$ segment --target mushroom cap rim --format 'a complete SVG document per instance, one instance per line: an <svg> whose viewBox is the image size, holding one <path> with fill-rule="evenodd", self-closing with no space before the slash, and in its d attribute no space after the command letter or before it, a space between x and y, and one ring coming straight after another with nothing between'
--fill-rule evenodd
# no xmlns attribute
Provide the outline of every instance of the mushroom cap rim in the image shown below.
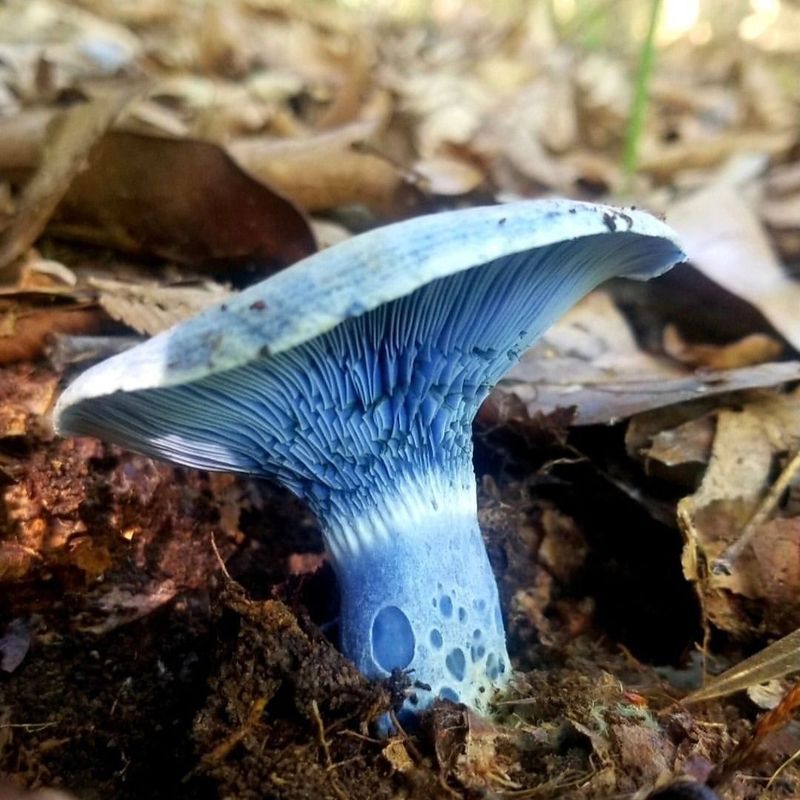
<svg viewBox="0 0 800 800"><path fill-rule="evenodd" d="M651 214L637 210L562 199L530 200L431 214L373 229L312 255L134 347L93 366L76 378L59 398L54 411L55 429L61 433L60 416L73 405L120 392L134 392L184 384L289 350L324 333L347 319L409 294L433 280L481 266L499 258L584 237L599 235L637 235L665 241L674 246L674 259L660 270L628 277L644 279L657 276L685 258L674 231ZM282 318L275 320L275 311L283 311Z"/></svg>

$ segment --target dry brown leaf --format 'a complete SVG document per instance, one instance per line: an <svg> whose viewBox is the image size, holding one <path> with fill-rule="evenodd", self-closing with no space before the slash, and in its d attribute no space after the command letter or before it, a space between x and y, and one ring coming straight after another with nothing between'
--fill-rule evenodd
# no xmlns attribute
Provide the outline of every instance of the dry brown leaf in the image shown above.
<svg viewBox="0 0 800 800"><path fill-rule="evenodd" d="M749 335L735 342L725 345L690 343L684 340L675 325L668 325L663 332L663 344L665 352L677 360L692 367L699 367L714 370L734 369L772 361L778 358L783 350L783 345L773 337L758 333Z"/></svg>
<svg viewBox="0 0 800 800"><path fill-rule="evenodd" d="M580 131L582 140L591 146L603 148L618 142L629 112L631 93L631 85L624 61L609 57L606 53L595 52L584 56L575 71Z"/></svg>
<svg viewBox="0 0 800 800"><path fill-rule="evenodd" d="M630 457L643 463L648 473L688 487L691 491L697 488L710 458L716 427L716 414L719 408L735 400L736 394L729 398L717 396L706 397L637 414L628 423L625 434L625 446Z"/></svg>
<svg viewBox="0 0 800 800"><path fill-rule="evenodd" d="M420 157L426 158L438 156L448 145L468 145L479 130L488 111L495 102L491 89L472 76L445 68L437 71L419 71L396 81L394 87L400 96L400 108L414 118L413 132L416 150Z"/></svg>
<svg viewBox="0 0 800 800"><path fill-rule="evenodd" d="M0 45L4 46L3 63L12 65L11 82L17 95L30 102L50 101L61 91L89 81L106 79L130 68L140 51L140 42L137 36L124 25L112 20L115 15L97 15L89 8L64 0L9 0L0 6Z"/></svg>
<svg viewBox="0 0 800 800"><path fill-rule="evenodd" d="M86 334L101 332L109 326L109 319L102 310L94 307L61 307L45 308L12 306L0 307L0 364L7 364L21 361L34 361L43 355L48 335L58 333Z"/></svg>
<svg viewBox="0 0 800 800"><path fill-rule="evenodd" d="M510 380L524 380L543 372L554 377L561 374L563 382L578 383L587 369L593 378L615 374L654 374L663 379L680 376L685 373L665 359L659 359L641 351L626 320L606 291L595 291L581 301L544 334L537 345L509 375ZM574 359L576 369L564 369L564 363L557 363L565 356Z"/></svg>
<svg viewBox="0 0 800 800"><path fill-rule="evenodd" d="M242 79L249 70L254 53L251 44L251 28L247 19L238 3L215 3L204 6L202 14L202 20L198 34L198 49L199 63L203 70L235 79Z"/></svg>
<svg viewBox="0 0 800 800"><path fill-rule="evenodd" d="M796 602L800 585L800 518L775 518L761 525L751 544L757 568L755 577L754 592L769 603L790 605Z"/></svg>
<svg viewBox="0 0 800 800"><path fill-rule="evenodd" d="M402 773L408 772L413 769L415 765L408 752L401 738L391 739L381 752L393 770Z"/></svg>
<svg viewBox="0 0 800 800"><path fill-rule="evenodd" d="M499 384L499 391L514 393L524 404L530 413L540 412L549 413L559 408L577 407L574 424L583 425L613 422L641 412L726 392L762 386L773 386L800 377L800 362L781 362L740 369L692 374L666 359L658 358L640 350L627 323L605 292L596 292L577 305L552 327Z"/></svg>
<svg viewBox="0 0 800 800"><path fill-rule="evenodd" d="M65 265L58 261L42 258L35 248L31 248L24 259L20 262L16 281L12 283L0 284L0 297L25 299L31 295L41 295L62 298L66 297L79 298L79 293L76 288L78 279L74 271Z"/></svg>
<svg viewBox="0 0 800 800"><path fill-rule="evenodd" d="M52 229L55 233L136 253L149 253L195 265L256 261L274 267L287 265L313 252L316 247L308 223L292 203L275 190L243 173L221 148L206 142L158 138L114 131L103 138L92 157L89 168L75 180L53 218Z"/></svg>
<svg viewBox="0 0 800 800"><path fill-rule="evenodd" d="M439 157L422 160L415 163L413 170L425 179L425 187L430 193L445 196L451 196L469 193L479 187L484 182L485 177L481 170L464 161L446 157Z"/></svg>
<svg viewBox="0 0 800 800"><path fill-rule="evenodd" d="M563 51L556 50L551 56L547 71L542 78L533 82L519 93L515 99L515 103L524 115L523 109L527 109L528 119L531 123L535 122L535 126L539 139L549 152L562 153L574 147L577 141L578 131L575 96L572 77L572 67L569 56Z"/></svg>
<svg viewBox="0 0 800 800"><path fill-rule="evenodd" d="M562 161L574 176L574 179L579 181L586 186L593 187L611 194L621 194L624 181L623 172L617 158L601 153L597 153L581 149L575 149L564 155Z"/></svg>
<svg viewBox="0 0 800 800"><path fill-rule="evenodd" d="M767 710L775 708L780 702L782 698L786 693L787 685L783 682L777 679L771 679L767 681L747 688L747 696L758 707L763 710Z"/></svg>
<svg viewBox="0 0 800 800"><path fill-rule="evenodd" d="M142 85L134 85L101 95L87 103L76 106L61 118L57 126L53 127L38 171L27 185L19 204L16 219L4 232L0 241L0 271L9 266L31 246L47 224L54 210L79 174L84 169L98 142L122 110L142 89Z"/></svg>
<svg viewBox="0 0 800 800"><path fill-rule="evenodd" d="M568 163L548 152L545 133L548 129L550 106L542 105L543 81L524 89L511 98L504 98L496 103L490 114L486 113L480 129L471 144L472 148L492 165L492 173L495 183L503 188L518 189L515 177L507 172L508 165L521 177L537 185L569 192L578 176ZM574 119L571 123L562 125L566 132L559 134L565 141L574 137ZM564 110L565 114L574 116L574 106L568 104ZM520 184L519 189L526 189L525 184Z"/></svg>
<svg viewBox="0 0 800 800"><path fill-rule="evenodd" d="M41 560L36 550L32 548L13 541L0 541L0 583L13 583L26 577L37 563Z"/></svg>
<svg viewBox="0 0 800 800"><path fill-rule="evenodd" d="M659 461L667 467L671 467L689 463L706 464L710 459L715 430L715 421L709 414L684 423L675 428L661 431L653 436L650 446L641 451L642 455L648 459Z"/></svg>
<svg viewBox="0 0 800 800"><path fill-rule="evenodd" d="M40 163L49 127L60 113L55 108L27 108L14 115L0 119L0 174L11 179L28 176Z"/></svg>
<svg viewBox="0 0 800 800"><path fill-rule="evenodd" d="M438 707L434 718L436 755L443 778L453 777L465 788L479 791L520 789L519 785L508 776L513 766L513 761L501 751L501 745L510 742L514 736L513 730L496 726L466 707L449 704Z"/></svg>
<svg viewBox="0 0 800 800"><path fill-rule="evenodd" d="M357 41L351 42L351 52L347 60L346 73L332 101L317 122L316 127L320 130L333 130L362 117L364 100L370 90L372 81L372 72L375 66L375 53L367 40Z"/></svg>
<svg viewBox="0 0 800 800"><path fill-rule="evenodd" d="M234 137L228 144L227 148L234 157L245 162L249 160L289 158L296 154L318 153L322 155L339 152L365 142L378 132L384 120L381 112L377 111L375 116L367 115L363 118L335 129L316 133L294 130L284 133L283 137L265 136Z"/></svg>
<svg viewBox="0 0 800 800"><path fill-rule="evenodd" d="M98 291L98 302L110 317L143 334L154 335L222 300L231 294L230 290L211 280L192 285L167 285L150 282L146 283L134 283L97 278L89 280L89 284Z"/></svg>
<svg viewBox="0 0 800 800"><path fill-rule="evenodd" d="M761 203L759 211L764 222L772 228L785 231L800 231L800 190L795 194L766 199Z"/></svg>
<svg viewBox="0 0 800 800"><path fill-rule="evenodd" d="M21 373L10 372L0 380L0 438L16 436L25 436L33 426L37 425L39 418L44 416L52 405L58 385L57 377L49 373L38 373L28 368L20 367Z"/></svg>
<svg viewBox="0 0 800 800"><path fill-rule="evenodd" d="M405 173L384 158L369 152L362 152L342 146L343 137L340 132L290 141L241 140L230 144L228 148L234 158L249 174L277 188L307 212L318 212L344 205L362 204L381 214L394 214L408 205L416 194ZM365 129L361 122L357 124L361 130Z"/></svg>
<svg viewBox="0 0 800 800"><path fill-rule="evenodd" d="M800 705L800 684L795 683L786 693L777 706L760 717L747 735L740 740L735 747L714 769L708 777L708 786L721 787L728 783L748 765L756 766L758 760L763 760L765 753L759 758L759 751L765 751L768 740L791 723Z"/></svg>
<svg viewBox="0 0 800 800"><path fill-rule="evenodd" d="M730 292L754 305L783 337L800 350L800 282L790 279L776 257L764 229L751 207L734 187L723 183L716 183L672 205L667 214L668 223L678 232L691 263L706 276Z"/></svg>
<svg viewBox="0 0 800 800"><path fill-rule="evenodd" d="M689 703L700 702L724 696L770 681L781 678L800 669L800 629L777 641L723 673L714 677L703 687L690 695L682 702Z"/></svg>
<svg viewBox="0 0 800 800"><path fill-rule="evenodd" d="M134 587L124 586L110 586L106 592L100 595L97 605L97 610L100 614L100 620L76 626L81 630L98 635L106 633L148 615L170 601L179 589L171 579L160 581L151 581L148 585ZM77 565L87 571L87 577L92 578L102 572L108 562L101 558L96 564L92 559L86 563L76 559Z"/></svg>
<svg viewBox="0 0 800 800"><path fill-rule="evenodd" d="M611 725L611 737L618 752L621 765L627 773L635 775L639 781L652 783L670 773L675 754L675 747L661 731L654 727L641 724L624 722Z"/></svg>
<svg viewBox="0 0 800 800"><path fill-rule="evenodd" d="M509 773L514 764L513 758L502 753L502 744L509 742L514 737L511 732L494 725L468 708L464 710L467 726L463 755L458 758L455 774L461 784L467 788L496 790L501 788L507 790L521 789L521 785L510 778Z"/></svg>
<svg viewBox="0 0 800 800"><path fill-rule="evenodd" d="M776 461L788 452L796 453L800 447L800 392L787 394L765 392L755 395L738 410L719 410L710 463L699 489L679 504L679 519L687 540L683 563L688 578L696 582L703 596L705 613L716 626L740 636L750 637L759 626L778 635L800 624L800 531L796 518L782 518L778 509L763 504L779 501L771 496ZM745 611L736 597L747 597L751 602ZM747 539L740 538L750 529Z"/></svg>
<svg viewBox="0 0 800 800"><path fill-rule="evenodd" d="M797 124L797 109L789 94L784 89L777 73L764 60L757 58L745 58L740 63L740 81L742 93L748 104L754 127L770 131L792 130Z"/></svg>
<svg viewBox="0 0 800 800"><path fill-rule="evenodd" d="M653 146L644 151L638 169L661 181L669 181L679 172L696 169L707 169L718 166L737 154L750 152L763 153L775 157L790 150L797 138L793 131L787 132L749 132L733 133L708 139L684 141L678 144Z"/></svg>
<svg viewBox="0 0 800 800"><path fill-rule="evenodd" d="M122 122L126 130L151 135L179 138L187 137L191 134L189 127L176 110L167 106L144 98L133 104L127 109Z"/></svg>
<svg viewBox="0 0 800 800"><path fill-rule="evenodd" d="M772 197L788 195L793 193L800 192L800 161L795 160L793 162L776 166L771 169L766 181L766 190L768 195Z"/></svg>

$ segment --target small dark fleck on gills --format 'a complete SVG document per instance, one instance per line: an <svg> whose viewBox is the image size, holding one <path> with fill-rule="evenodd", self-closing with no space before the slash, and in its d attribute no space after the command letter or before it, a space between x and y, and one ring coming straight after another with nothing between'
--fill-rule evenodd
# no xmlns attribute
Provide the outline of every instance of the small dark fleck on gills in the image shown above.
<svg viewBox="0 0 800 800"><path fill-rule="evenodd" d="M228 310L228 308L227 304L221 304L220 306L220 310L223 311L223 312Z"/></svg>
<svg viewBox="0 0 800 800"><path fill-rule="evenodd" d="M262 300L255 301L249 306L250 310L257 311L262 311L266 309L266 303Z"/></svg>
<svg viewBox="0 0 800 800"><path fill-rule="evenodd" d="M614 232L617 230L615 215L607 212L603 214L603 221L609 231Z"/></svg>
<svg viewBox="0 0 800 800"><path fill-rule="evenodd" d="M576 215L577 211L575 208L570 208L569 211L569 213L574 215L575 213Z"/></svg>
<svg viewBox="0 0 800 800"><path fill-rule="evenodd" d="M506 218L504 217L498 221L498 224L501 226L505 224L506 222Z"/></svg>

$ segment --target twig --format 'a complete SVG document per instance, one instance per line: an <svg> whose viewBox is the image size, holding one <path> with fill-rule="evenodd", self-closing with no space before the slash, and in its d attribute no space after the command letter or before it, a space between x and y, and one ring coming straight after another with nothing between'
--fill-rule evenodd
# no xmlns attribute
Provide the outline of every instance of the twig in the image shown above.
<svg viewBox="0 0 800 800"><path fill-rule="evenodd" d="M211 751L203 760L212 763L217 763L223 760L230 752L255 726L258 722L267 704L267 697L260 697L254 701L243 724L237 729L230 734Z"/></svg>
<svg viewBox="0 0 800 800"><path fill-rule="evenodd" d="M457 791L447 783L445 775L440 772L438 777L438 781L442 789L449 793L453 797L461 799L464 796L459 792Z"/></svg>
<svg viewBox="0 0 800 800"><path fill-rule="evenodd" d="M679 503L677 509L677 518L679 527L682 531L694 565L694 579L690 576L698 602L703 633L703 639L700 647L702 671L702 684L706 684L708 677L708 655L710 647L711 627L705 601L705 595L703 587L708 582L708 566L700 555L699 548L699 533L693 521L690 506L687 502L690 497Z"/></svg>
<svg viewBox="0 0 800 800"><path fill-rule="evenodd" d="M781 497L800 469L800 449L791 458L767 493L759 507L745 526L736 541L727 548L711 565L711 571L713 575L731 575L733 571L733 565L759 529L771 515L779 502Z"/></svg>
<svg viewBox="0 0 800 800"><path fill-rule="evenodd" d="M536 786L523 789L500 792L497 797L503 800L530 800L538 796L546 796L553 797L555 791L576 787L589 781L595 775L596 771L585 773L574 771L550 780Z"/></svg>
<svg viewBox="0 0 800 800"><path fill-rule="evenodd" d="M353 730L348 729L340 731L337 735L342 736L349 736L358 740L382 746L385 743L376 738L370 737Z"/></svg>
<svg viewBox="0 0 800 800"><path fill-rule="evenodd" d="M738 663L683 699L682 704L696 703L726 696L764 682L780 678L800 669L800 630L796 630L753 655Z"/></svg>
<svg viewBox="0 0 800 800"><path fill-rule="evenodd" d="M422 761L422 755L413 742L411 738L404 729L400 723L393 709L391 710L388 713L391 722L401 735L403 742L407 747L411 754L418 763Z"/></svg>
<svg viewBox="0 0 800 800"><path fill-rule="evenodd" d="M633 101L627 128L623 156L623 171L625 176L624 193L631 194L633 179L637 170L639 147L648 105L649 86L655 51L655 34L661 8L661 0L651 0L650 15L647 32L640 51Z"/></svg>
<svg viewBox="0 0 800 800"><path fill-rule="evenodd" d="M331 787L339 800L349 800L349 796L339 783L337 778L332 771L335 766L332 759L329 744L325 732L325 727L319 709L317 701L315 699L311 701L312 716L317 728L318 742L323 751L326 766L326 770L329 774L329 780Z"/></svg>
<svg viewBox="0 0 800 800"><path fill-rule="evenodd" d="M774 771L765 788L768 791L783 771L786 768L796 761L800 756L800 749L797 750Z"/></svg>
<svg viewBox="0 0 800 800"><path fill-rule="evenodd" d="M51 722L29 723L0 723L0 729L23 729L28 733L35 733L57 725L57 721L49 721Z"/></svg>
<svg viewBox="0 0 800 800"><path fill-rule="evenodd" d="M234 581L228 570L224 561L218 549L213 531L212 531L210 536L212 549L214 553L224 576L229 583L234 583Z"/></svg>
<svg viewBox="0 0 800 800"><path fill-rule="evenodd" d="M331 757L330 748L325 733L324 725L319 710L316 699L311 701L312 716L317 727L318 741L323 751L327 768L331 767L333 762Z"/></svg>
<svg viewBox="0 0 800 800"><path fill-rule="evenodd" d="M359 754L348 759L338 762L332 764L325 770L329 772L340 768L347 765L355 762L364 760L365 756L363 754Z"/></svg>
<svg viewBox="0 0 800 800"><path fill-rule="evenodd" d="M741 741L721 764L716 767L709 776L707 783L709 787L715 788L729 781L735 773L751 761L756 753L761 747L769 734L786 726L792 719L794 713L800 705L800 684L796 684L787 693L778 705L773 709L767 712L758 720L749 736Z"/></svg>

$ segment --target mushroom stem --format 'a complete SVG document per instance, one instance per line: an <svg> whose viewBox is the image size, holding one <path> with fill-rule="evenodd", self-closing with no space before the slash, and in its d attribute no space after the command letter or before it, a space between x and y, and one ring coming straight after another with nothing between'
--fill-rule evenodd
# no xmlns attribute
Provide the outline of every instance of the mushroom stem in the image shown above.
<svg viewBox="0 0 800 800"><path fill-rule="evenodd" d="M497 588L478 525L475 482L470 453L465 453L445 471L433 467L391 482L371 499L368 512L356 518L335 512L324 517L323 527L342 591L341 636L343 650L365 676L381 679L398 669L412 671L411 679L431 689L417 688L406 703L407 709L421 710L439 696L484 710L495 689L503 685L510 671ZM339 509L352 508L352 503L336 503Z"/></svg>

